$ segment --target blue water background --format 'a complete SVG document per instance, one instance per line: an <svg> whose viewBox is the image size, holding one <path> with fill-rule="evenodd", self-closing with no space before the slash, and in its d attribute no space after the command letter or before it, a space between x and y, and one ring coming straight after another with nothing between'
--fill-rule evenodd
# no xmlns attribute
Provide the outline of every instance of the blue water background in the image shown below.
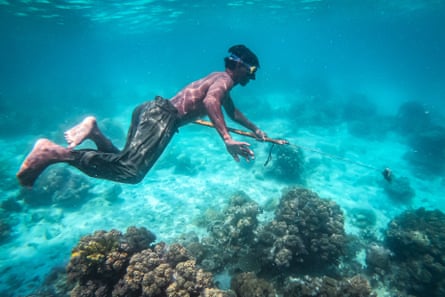
<svg viewBox="0 0 445 297"><path fill-rule="evenodd" d="M260 57L261 68L256 81L249 85L248 90L235 90L243 95L236 101L241 107L248 107L265 98L262 94L274 92L286 94L282 100L293 102L299 93L311 95L362 93L375 103L385 112L394 113L402 101L415 100L443 108L445 68L444 61L445 35L443 31L444 4L440 1L361 1L214 1L210 4L205 1L130 1L118 2L96 1L13 1L1 1L0 8L1 37L0 42L0 98L2 113L14 118L7 120L7 134L34 133L82 111L107 114L117 112L122 105L133 105L157 95L170 97L185 84L211 71L222 69L222 60L231 44L245 43ZM277 104L276 99L270 98L272 104Z"/></svg>
<svg viewBox="0 0 445 297"><path fill-rule="evenodd" d="M245 44L258 55L261 66L256 79L243 88L238 86L232 92L235 104L272 136L294 137L274 122L282 118L296 126L292 129L311 129L313 123L294 121L308 113L319 113L320 102L329 101L332 108L351 97L377 107L379 115L395 116L403 102L418 101L437 123L444 123L445 103L445 1L254 1L0 1L0 138L2 145L1 162L8 165L1 175L5 182L2 187L5 199L20 190L14 176L24 156L38 137L51 137L59 143L63 141L62 131L89 113L101 119L121 116L129 120L131 109L138 104L159 95L169 98L188 83L213 71L223 69L223 60L229 47L235 44ZM44 277L14 272L13 264L3 262L2 272L5 281L1 290L17 288L18 296L35 290ZM199 146L205 147L207 140L212 146L209 151L224 154L223 144L215 132ZM208 177L217 176L217 168L223 170L230 159L223 159L221 165L210 162ZM44 272L48 272L52 264L43 252L41 258L35 256L33 267L42 266L39 261L45 262ZM76 240L72 240L59 251L65 261ZM200 193L223 192L226 180L214 188L202 189ZM125 138L124 132L112 134L113 141L122 146ZM292 107L312 100L315 104L302 111ZM181 134L180 144L187 149L187 130ZM193 193L192 185L183 184L184 194ZM130 197L119 216L136 201ZM147 211L147 216L152 216L153 222L164 219ZM367 155L373 165L381 165L379 160L370 158L368 150ZM145 181L156 183L156 172ZM105 222L99 227L112 228L114 224ZM126 220L136 225L139 219L132 217ZM54 256L54 265L60 265L60 258ZM12 236L29 236L29 242L33 242L33 234ZM10 151L21 152L19 157ZM360 162L360 154L353 159ZM437 196L439 206L443 198ZM161 184L155 184L154 193ZM435 205L435 201L428 201L429 205ZM172 206L173 201L163 201ZM335 133L330 135L335 142Z"/></svg>

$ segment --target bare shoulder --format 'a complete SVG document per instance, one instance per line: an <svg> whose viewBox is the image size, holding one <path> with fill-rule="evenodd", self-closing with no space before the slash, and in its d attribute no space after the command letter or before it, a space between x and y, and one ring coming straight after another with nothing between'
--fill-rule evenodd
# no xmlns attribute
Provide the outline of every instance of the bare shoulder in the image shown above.
<svg viewBox="0 0 445 297"><path fill-rule="evenodd" d="M218 80L222 79L223 80L229 77L225 72L219 71L221 72L214 72L210 73L197 81L195 82L210 82L208 81L215 82L213 81Z"/></svg>
<svg viewBox="0 0 445 297"><path fill-rule="evenodd" d="M228 90L232 88L233 86L233 81L228 73L227 73L223 71L221 72L214 72L205 77L204 80L211 85L213 85L213 87L220 88Z"/></svg>

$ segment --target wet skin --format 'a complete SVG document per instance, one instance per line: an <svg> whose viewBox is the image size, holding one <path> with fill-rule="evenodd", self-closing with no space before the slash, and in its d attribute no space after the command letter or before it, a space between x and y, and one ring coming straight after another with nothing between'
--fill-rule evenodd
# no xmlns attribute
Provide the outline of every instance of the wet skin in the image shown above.
<svg viewBox="0 0 445 297"><path fill-rule="evenodd" d="M240 160L239 155L248 161L255 156L253 151L249 149L249 143L236 141L231 138L226 125L222 111L222 106L232 119L255 133L259 139L264 139L267 135L252 123L235 107L230 95L230 91L237 83L243 86L256 77L250 73L239 62L234 69L227 69L223 72L214 72L203 78L188 85L170 100L178 111L181 126L186 124L204 115L208 115L222 138L228 151L236 161ZM21 185L31 187L37 178L45 168L52 164L60 162L68 162L73 159L72 150L86 139L90 139L95 142L98 151L117 153L119 151L98 128L95 117L86 117L82 122L65 132L65 137L68 144L68 149L45 139L38 140L30 154L28 155L17 173L17 177Z"/></svg>

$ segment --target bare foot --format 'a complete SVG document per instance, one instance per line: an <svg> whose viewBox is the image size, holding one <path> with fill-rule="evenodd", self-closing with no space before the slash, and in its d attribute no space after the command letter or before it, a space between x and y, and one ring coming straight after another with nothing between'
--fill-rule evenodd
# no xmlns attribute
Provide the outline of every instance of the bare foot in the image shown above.
<svg viewBox="0 0 445 297"><path fill-rule="evenodd" d="M66 140L68 144L68 148L72 149L81 143L86 139L90 138L98 133L97 123L96 122L96 118L92 116L88 116L79 124L68 130L64 134Z"/></svg>
<svg viewBox="0 0 445 297"><path fill-rule="evenodd" d="M47 139L39 139L35 144L33 149L26 158L23 163L16 176L22 186L32 187L35 181L45 168L50 165L57 162L64 161L68 160L70 152L69 150L52 142Z"/></svg>

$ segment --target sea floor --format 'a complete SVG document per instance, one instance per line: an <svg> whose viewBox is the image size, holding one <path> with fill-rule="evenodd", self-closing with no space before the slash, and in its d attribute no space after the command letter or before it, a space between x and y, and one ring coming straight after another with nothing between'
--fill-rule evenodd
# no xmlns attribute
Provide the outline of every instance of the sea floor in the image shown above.
<svg viewBox="0 0 445 297"><path fill-rule="evenodd" d="M279 199L283 190L296 184L265 175L265 164L270 150L270 144L234 135L236 139L250 142L256 154L255 160L249 163L243 160L239 164L233 161L216 132L210 128L194 125L189 125L181 129L155 166L141 183L136 185L118 185L119 189L115 191L116 183L85 177L92 186L87 200L75 207L54 205L31 206L20 200L21 210L8 214L9 221L13 223L11 235L1 244L0 263L1 281L0 292L14 292L14 297L29 294L40 286L52 268L65 266L70 256L71 250L82 236L100 229L117 229L123 232L130 226L143 226L155 233L158 241L172 242L179 235L193 231L203 236L207 231L196 223L211 210L219 210L226 206L231 196L238 191L243 191L265 209L260 220L268 220L274 215L266 206ZM299 146L304 151L306 176L303 186L317 193L320 197L333 200L340 205L345 214L345 229L348 234L359 234L359 228L352 223L351 212L355 209L366 209L374 212L377 219L376 225L371 227L376 237L381 238L389 221L406 209L423 207L445 211L445 200L441 199L445 188L444 177L426 178L413 175L413 170L403 157L408 148L397 134L389 134L382 140L372 140L352 136L345 125L337 125L330 128L300 128L296 130L283 120L266 120L258 123L272 137L288 139L291 146ZM15 173L34 142L40 136L29 135L16 139L1 140L2 161L7 164L3 173L9 186L3 186L2 200L19 196L21 190L15 182ZM386 167L390 168L395 176L406 177L415 192L415 196L410 203L401 203L390 199L384 189L385 180L380 172ZM128 121L116 117L124 131ZM68 167L64 165L55 165L46 171L50 171L57 167ZM106 193L115 193L113 199ZM81 174L73 168L72 173Z"/></svg>

